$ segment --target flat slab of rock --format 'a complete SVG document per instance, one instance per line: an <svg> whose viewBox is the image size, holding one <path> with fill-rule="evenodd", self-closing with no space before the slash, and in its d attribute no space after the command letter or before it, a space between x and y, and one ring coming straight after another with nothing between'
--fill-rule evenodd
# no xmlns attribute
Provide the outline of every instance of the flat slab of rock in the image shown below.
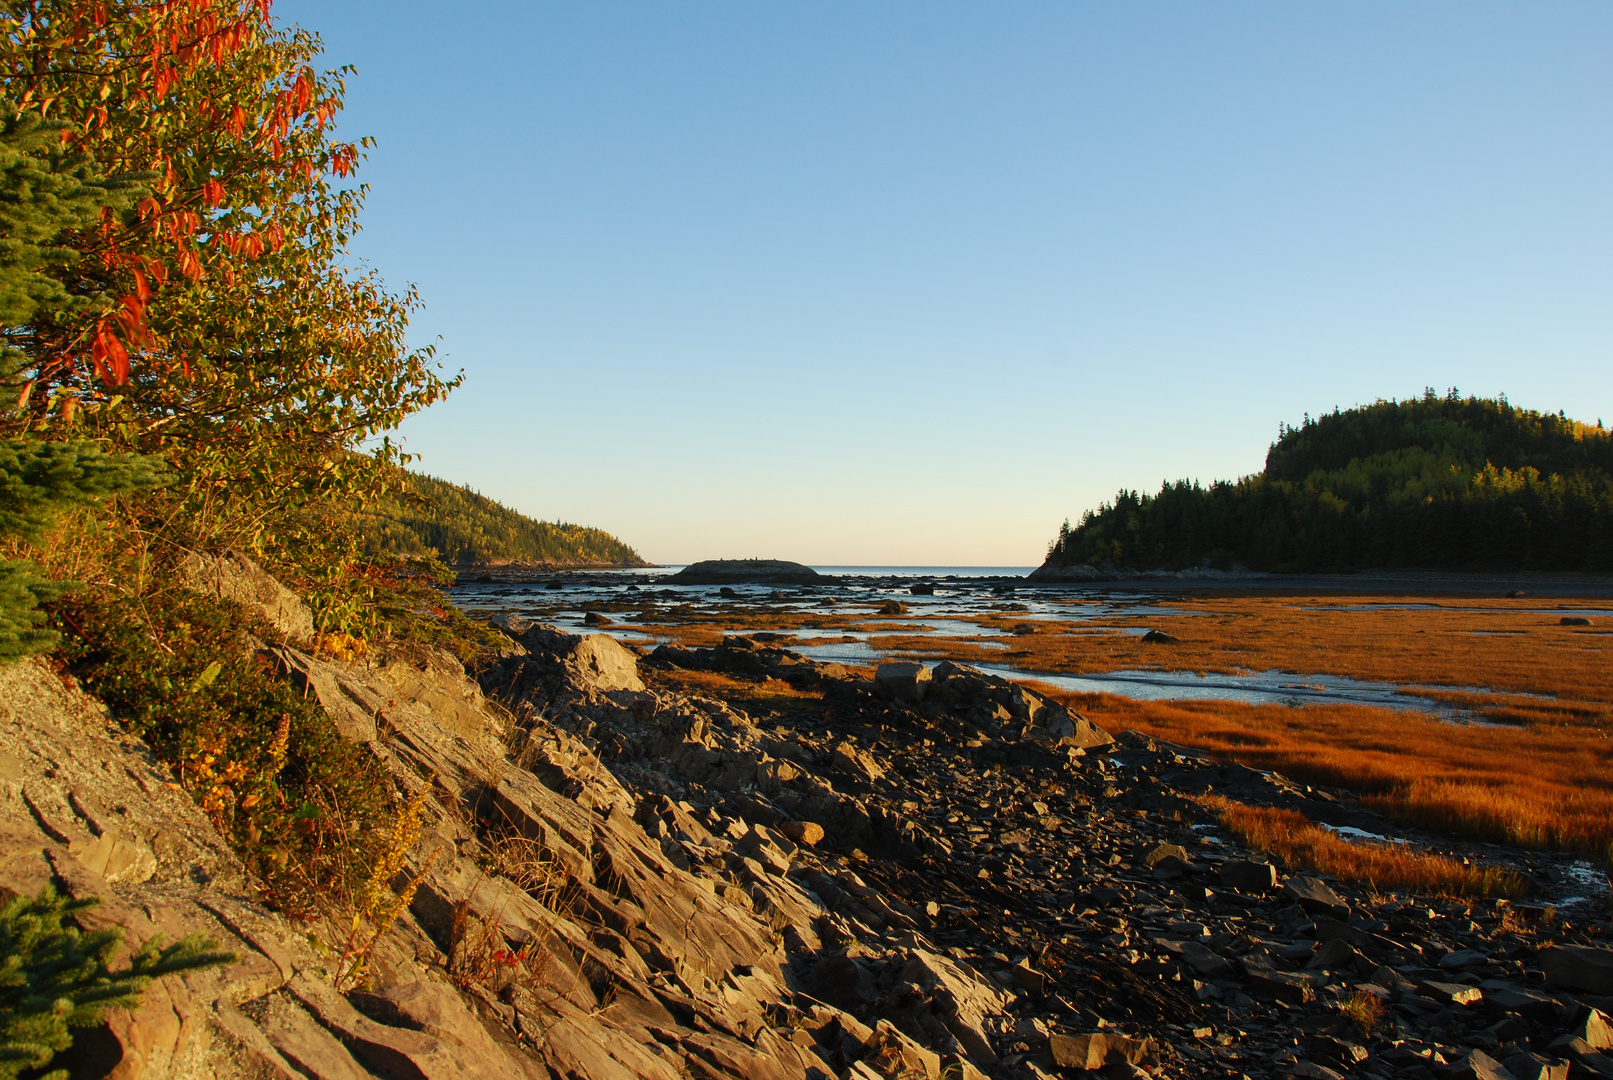
<svg viewBox="0 0 1613 1080"><path fill-rule="evenodd" d="M296 642L305 643L314 636L314 622L311 610L302 599L285 587L240 551L226 550L188 553L180 562L177 569L182 580L195 591L233 601L260 613L277 629Z"/></svg>
<svg viewBox="0 0 1613 1080"><path fill-rule="evenodd" d="M1230 860L1222 864L1218 875L1223 886L1243 892L1266 893L1277 886L1277 870L1273 864L1248 860Z"/></svg>
<svg viewBox="0 0 1613 1080"><path fill-rule="evenodd" d="M707 560L690 565L664 580L668 583L696 585L767 584L816 584L834 582L835 578L820 574L804 564L780 560Z"/></svg>
<svg viewBox="0 0 1613 1080"><path fill-rule="evenodd" d="M1613 995L1613 950L1586 946L1557 946L1540 951L1538 960L1550 983L1602 995Z"/></svg>
<svg viewBox="0 0 1613 1080"><path fill-rule="evenodd" d="M1285 896L1297 903L1306 911L1312 914L1329 915L1344 918L1348 916L1350 908L1347 902L1325 882L1318 878L1306 876L1294 876L1284 883L1282 891Z"/></svg>

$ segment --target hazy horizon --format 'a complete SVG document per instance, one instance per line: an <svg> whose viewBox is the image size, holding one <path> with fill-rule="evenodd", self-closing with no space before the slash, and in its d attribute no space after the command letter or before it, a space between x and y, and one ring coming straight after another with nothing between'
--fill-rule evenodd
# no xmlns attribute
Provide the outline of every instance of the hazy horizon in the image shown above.
<svg viewBox="0 0 1613 1080"><path fill-rule="evenodd" d="M1279 423L1384 398L1457 388L1592 422L1613 414L1613 9L1605 5L1012 5L913 4L792 6L492 3L455 17L422 2L280 0L274 13L323 35L328 65L355 64L341 134L379 139L358 177L372 187L356 250L394 286L417 282L425 303L411 337L468 374L464 388L402 429L420 470L471 486L531 516L602 527L662 564L766 552L813 565L1036 565L1060 524L1125 488L1156 490L1163 479L1232 479L1258 470Z"/></svg>

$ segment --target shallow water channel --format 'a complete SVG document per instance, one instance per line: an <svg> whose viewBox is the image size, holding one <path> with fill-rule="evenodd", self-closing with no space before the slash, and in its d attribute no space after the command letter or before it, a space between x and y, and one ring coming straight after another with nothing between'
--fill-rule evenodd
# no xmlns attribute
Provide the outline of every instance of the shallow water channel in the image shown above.
<svg viewBox="0 0 1613 1080"><path fill-rule="evenodd" d="M1171 606L1168 595L1148 591L1084 593L1062 586L1044 587L1023 581L1024 569L1004 568L985 577L945 573L950 568L896 568L877 573L848 572L877 568L818 568L838 575L835 582L809 586L736 585L725 598L718 587L672 585L659 580L676 568L606 571L515 583L463 581L452 590L454 601L470 616L487 618L505 611L523 615L574 633L603 632L628 642L653 646L664 639L614 613L610 625L595 628L584 623L585 607L625 605L661 610L665 619L678 617L668 609L686 606L703 613L747 613L762 609L773 615L855 614L873 622L901 618L906 626L877 632L836 628L774 629L795 638L782 644L818 661L868 665L889 656L870 643L870 638L895 635L969 638L985 649L1007 649L1013 635L978 621L985 616L1078 624L1121 617L1192 616L1198 612ZM1112 694L1142 700L1219 700L1298 707L1313 704L1357 704L1423 713L1458 722L1480 722L1473 713L1417 692L1440 689L1484 693L1483 688L1406 686L1331 675L1299 675L1274 670L1203 674L1185 671L1130 670L1074 675L986 663L971 665L1001 677L1042 682L1073 692ZM881 617L874 607L893 598L908 608L905 617ZM909 589L916 579L935 584L934 595L914 595ZM1102 632L1144 633L1146 626L1105 627ZM1351 607L1436 607L1440 605L1410 603ZM738 628L725 631L742 635L755 629Z"/></svg>

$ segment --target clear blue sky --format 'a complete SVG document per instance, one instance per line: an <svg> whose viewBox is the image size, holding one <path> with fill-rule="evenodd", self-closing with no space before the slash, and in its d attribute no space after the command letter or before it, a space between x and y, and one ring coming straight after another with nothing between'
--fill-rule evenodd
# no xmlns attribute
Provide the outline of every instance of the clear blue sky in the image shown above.
<svg viewBox="0 0 1613 1080"><path fill-rule="evenodd" d="M356 65L341 133L379 140L360 176L373 187L357 251L393 283L416 282L426 303L413 328L467 384L402 431L424 470L474 487L534 516L603 526L658 562L753 555L822 563L1036 564L1059 523L1125 487L1155 489L1166 477L1229 478L1258 470L1280 421L1436 386L1613 423L1613 4L1431 3L574 3L279 0L274 13L322 34L329 64Z"/></svg>

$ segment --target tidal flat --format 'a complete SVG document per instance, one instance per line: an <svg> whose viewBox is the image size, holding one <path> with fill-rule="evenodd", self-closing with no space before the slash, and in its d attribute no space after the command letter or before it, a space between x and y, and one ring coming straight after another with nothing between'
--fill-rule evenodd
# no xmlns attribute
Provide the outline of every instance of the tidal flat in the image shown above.
<svg viewBox="0 0 1613 1080"><path fill-rule="evenodd" d="M1038 583L1004 572L980 576L868 572L809 586L674 586L653 571L552 575L530 580L466 582L455 589L455 601L473 616L511 614L576 632L603 632L646 653L659 646L708 647L733 634L871 674L882 660L957 661L1022 682L1111 730L1135 730L1242 764L1344 789L1392 821L1482 841L1613 857L1613 581L1573 578L1508 579L1458 576L1280 579L1222 582L1116 582L1088 585Z"/></svg>

